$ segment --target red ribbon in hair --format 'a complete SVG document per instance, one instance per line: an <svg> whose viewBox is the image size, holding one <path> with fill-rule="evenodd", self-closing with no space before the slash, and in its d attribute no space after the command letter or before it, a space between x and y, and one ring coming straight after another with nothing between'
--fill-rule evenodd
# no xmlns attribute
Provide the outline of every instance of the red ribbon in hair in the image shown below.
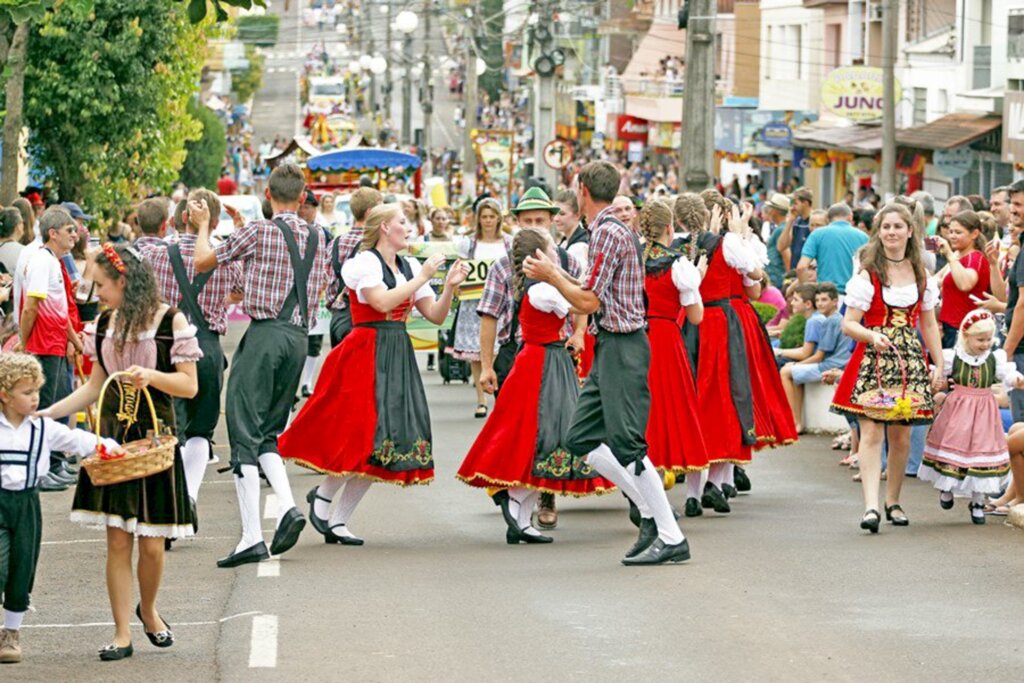
<svg viewBox="0 0 1024 683"><path fill-rule="evenodd" d="M112 243L108 242L102 245L103 252L108 260L118 273L124 275L126 272L126 267Z"/></svg>

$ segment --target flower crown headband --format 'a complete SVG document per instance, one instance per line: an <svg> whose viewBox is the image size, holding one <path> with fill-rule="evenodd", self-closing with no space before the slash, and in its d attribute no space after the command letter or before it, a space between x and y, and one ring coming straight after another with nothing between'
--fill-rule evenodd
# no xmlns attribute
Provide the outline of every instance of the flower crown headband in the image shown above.
<svg viewBox="0 0 1024 683"><path fill-rule="evenodd" d="M102 245L102 251L116 271L122 275L126 274L127 269L123 261L112 243L108 242ZM129 246L125 248L126 253L130 254L136 261L142 262L142 255L133 247Z"/></svg>
<svg viewBox="0 0 1024 683"><path fill-rule="evenodd" d="M983 321L988 320L995 323L995 319L992 313L983 309L978 309L968 314L961 323L960 329L961 333L966 334L968 330L976 324Z"/></svg>

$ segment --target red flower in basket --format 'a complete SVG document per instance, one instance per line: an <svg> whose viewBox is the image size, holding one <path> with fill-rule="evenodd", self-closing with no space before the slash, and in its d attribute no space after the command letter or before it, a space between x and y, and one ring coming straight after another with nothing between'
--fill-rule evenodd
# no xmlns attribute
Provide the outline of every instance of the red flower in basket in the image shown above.
<svg viewBox="0 0 1024 683"><path fill-rule="evenodd" d="M100 443L97 447L97 453L100 459L104 461L119 459L124 457L124 449L116 451L107 448L104 444Z"/></svg>

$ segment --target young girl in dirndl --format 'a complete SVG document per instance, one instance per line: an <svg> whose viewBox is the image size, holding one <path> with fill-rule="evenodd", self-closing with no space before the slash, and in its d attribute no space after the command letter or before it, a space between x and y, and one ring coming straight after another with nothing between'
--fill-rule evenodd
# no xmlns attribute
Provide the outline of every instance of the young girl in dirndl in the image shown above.
<svg viewBox="0 0 1024 683"><path fill-rule="evenodd" d="M548 252L553 262L558 260L550 239L535 230L522 230L514 237L512 254L514 295L520 300L519 321L523 344L503 385L493 411L460 467L457 477L468 485L480 488L508 487L494 494L495 501L500 505L507 525L506 539L509 544L528 543L550 543L553 539L542 535L531 525L533 507L541 493L581 496L610 492L615 486L599 476L579 457L574 457L563 448L563 439L573 416L579 392L579 385L573 360L565 346L566 317L571 313L568 301L550 284L525 280L522 270L524 259L539 250Z"/></svg>
<svg viewBox="0 0 1024 683"><path fill-rule="evenodd" d="M899 502L910 445L911 425L931 423L933 416L932 387L944 384L943 359L939 330L934 310L939 297L936 285L927 275L914 230L918 229L907 207L893 203L879 210L871 239L861 252L859 268L846 287L843 332L858 342L833 397L832 411L857 417L861 432L859 450L861 479L865 510L860 527L877 534L880 522L878 509L881 470L881 447L884 438L888 444L888 472L885 505L886 518L896 527L910 524ZM921 338L934 364L930 371Z"/></svg>
<svg viewBox="0 0 1024 683"><path fill-rule="evenodd" d="M976 525L986 523L983 508L986 494L998 495L1004 478L1009 473L1009 454L999 409L991 387L1000 380L1008 389L1024 389L1024 379L1002 349L992 349L996 326L994 316L983 308L968 314L961 323L955 348L943 351L946 373L951 378L953 386L928 434L918 478L932 483L940 491L939 502L943 510L954 507L954 494L972 498L968 506L971 519Z"/></svg>
<svg viewBox="0 0 1024 683"><path fill-rule="evenodd" d="M406 217L398 205L376 206L367 216L362 251L343 265L342 276L350 295L353 330L326 358L314 393L278 440L281 456L328 476L308 493L311 523L328 544L361 545L363 541L347 531L348 520L373 481L401 485L428 484L434 477L429 411L413 349L404 324L413 305L429 321L440 325L448 313L455 290L469 273L463 262L457 262L448 273L442 294L437 298L429 283L432 276L444 262L444 255L431 256L422 266L415 259L396 255L407 246ZM332 513L329 508L339 489L342 493Z"/></svg>
<svg viewBox="0 0 1024 683"><path fill-rule="evenodd" d="M700 295L701 276L696 266L681 253L669 247L673 237L673 212L664 202L654 199L645 205L639 217L640 230L645 240L645 291L647 299L648 336L651 352L651 359L648 377L651 401L646 433L649 458L660 471L687 476L687 516L700 516L701 472L708 468L708 453L697 411L698 402L693 372L680 329L681 315L692 325L700 325L704 311Z"/></svg>

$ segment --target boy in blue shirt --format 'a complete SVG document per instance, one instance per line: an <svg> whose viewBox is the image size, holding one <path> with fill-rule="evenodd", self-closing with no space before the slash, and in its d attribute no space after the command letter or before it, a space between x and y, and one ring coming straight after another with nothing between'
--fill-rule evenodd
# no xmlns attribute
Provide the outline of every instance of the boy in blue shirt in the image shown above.
<svg viewBox="0 0 1024 683"><path fill-rule="evenodd" d="M832 282L823 282L816 287L815 304L817 311L808 321L805 329L804 348L812 348L813 352L805 358L786 364L781 371L781 377L794 417L798 432L802 434L803 385L821 381L822 372L836 368L844 368L851 355L851 341L842 332L842 316L838 311L839 292Z"/></svg>

